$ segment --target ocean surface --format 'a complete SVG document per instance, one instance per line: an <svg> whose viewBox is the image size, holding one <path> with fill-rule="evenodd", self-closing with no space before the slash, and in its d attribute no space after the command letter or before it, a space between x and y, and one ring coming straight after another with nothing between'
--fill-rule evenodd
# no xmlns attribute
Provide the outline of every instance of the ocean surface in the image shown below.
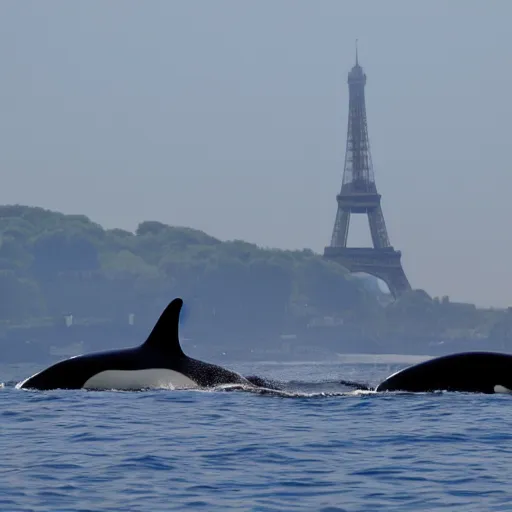
<svg viewBox="0 0 512 512"><path fill-rule="evenodd" d="M0 381L6 383L0 391L0 511L169 511L173 510L238 511L434 511L512 511L512 395L476 395L457 393L422 394L355 392L339 384L338 378L376 384L394 371L422 358L391 356L346 356L327 362L223 364L246 375L254 374L286 382L287 393L256 393L243 390L178 391L164 390L133 392L99 391L61 391L41 392L14 389L13 384L40 369L43 365L0 365Z"/></svg>

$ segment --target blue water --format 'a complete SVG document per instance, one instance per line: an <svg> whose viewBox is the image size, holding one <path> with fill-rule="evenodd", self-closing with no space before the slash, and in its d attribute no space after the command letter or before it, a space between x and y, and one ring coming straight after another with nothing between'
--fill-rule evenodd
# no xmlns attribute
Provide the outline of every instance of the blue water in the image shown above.
<svg viewBox="0 0 512 512"><path fill-rule="evenodd" d="M379 394L350 392L334 382L337 376L374 383L406 364L402 361L351 358L337 362L309 364L234 364L230 366L246 374L253 373L288 381L292 396L261 395L244 391L182 391L112 392L62 391L42 392L18 390L9 385L0 390L0 454L0 511L163 511L175 510L298 511L419 511L423 510L476 511L512 510L512 396L502 395L475 395L451 393L421 394ZM24 378L40 367L0 366L0 381Z"/></svg>

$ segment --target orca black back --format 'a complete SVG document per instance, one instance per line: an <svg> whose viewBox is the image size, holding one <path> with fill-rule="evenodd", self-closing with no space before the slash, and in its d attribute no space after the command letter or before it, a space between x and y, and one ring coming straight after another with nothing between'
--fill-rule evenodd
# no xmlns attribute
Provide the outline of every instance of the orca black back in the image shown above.
<svg viewBox="0 0 512 512"><path fill-rule="evenodd" d="M397 372L390 376L377 386L376 391L402 391L417 392L450 391L485 393L494 393L498 391L512 391L512 355L492 352L465 352L438 357L406 368Z"/></svg>

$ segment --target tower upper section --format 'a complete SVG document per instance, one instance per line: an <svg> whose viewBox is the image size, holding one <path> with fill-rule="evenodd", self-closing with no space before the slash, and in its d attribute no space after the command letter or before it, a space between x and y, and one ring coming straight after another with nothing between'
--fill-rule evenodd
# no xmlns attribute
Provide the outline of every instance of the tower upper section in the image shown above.
<svg viewBox="0 0 512 512"><path fill-rule="evenodd" d="M356 49L356 63L348 74L349 96L349 108L345 162L342 188L341 193L376 193L376 188L368 135L365 100L366 75L358 61L357 46Z"/></svg>

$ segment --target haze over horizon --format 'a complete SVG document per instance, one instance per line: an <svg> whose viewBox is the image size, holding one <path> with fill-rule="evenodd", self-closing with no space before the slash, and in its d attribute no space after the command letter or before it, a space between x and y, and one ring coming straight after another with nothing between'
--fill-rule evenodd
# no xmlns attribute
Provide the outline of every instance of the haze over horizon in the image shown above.
<svg viewBox="0 0 512 512"><path fill-rule="evenodd" d="M512 3L504 0L489 4L475 0L417 3L400 0L354 2L285 0L248 3L232 0L173 2L158 0L142 3L134 1L32 2L5 1L0 4L0 137L2 141L0 205L17 203L82 214L108 228L119 227L133 231L140 221L153 220L200 229L221 239L242 239L263 246L290 249L310 248L319 254L330 241L344 166L348 101L347 73L354 64L354 41L359 39L359 61L367 75L366 104L374 169L391 243L402 252L402 263L413 288L423 288L432 296L449 295L451 299L498 307L512 305L511 274L512 237L507 226L512 215L512 175L508 152L512 111L511 30ZM366 218L354 218L349 234L352 246L370 241Z"/></svg>

